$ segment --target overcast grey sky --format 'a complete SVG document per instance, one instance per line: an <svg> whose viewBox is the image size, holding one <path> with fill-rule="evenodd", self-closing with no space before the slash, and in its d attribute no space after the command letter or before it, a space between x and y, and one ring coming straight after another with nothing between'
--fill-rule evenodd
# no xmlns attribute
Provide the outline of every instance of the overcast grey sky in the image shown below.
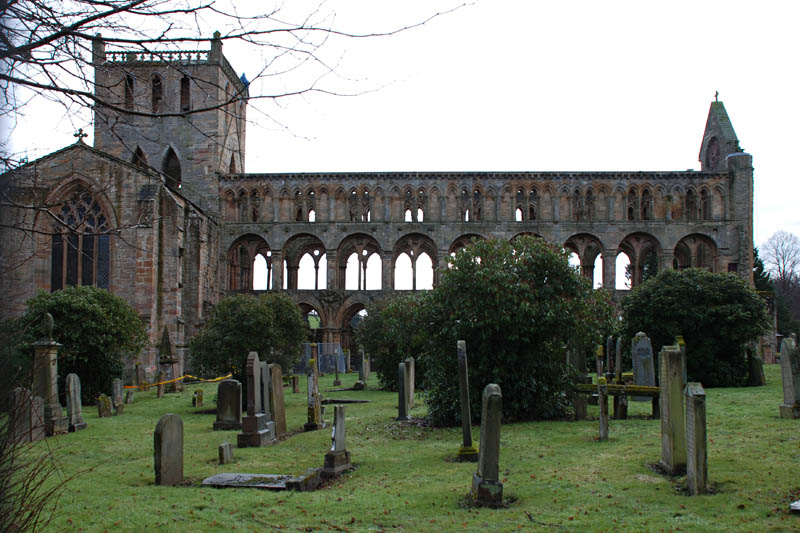
<svg viewBox="0 0 800 533"><path fill-rule="evenodd" d="M388 38L356 40L331 39L326 53L338 73L324 78L326 86L348 92L373 91L349 98L314 94L274 102L252 102L249 112L246 172L443 170L699 170L698 153L709 105L718 90L744 149L753 155L755 170L755 244L759 245L780 228L800 235L800 211L793 205L800 189L794 162L800 113L793 102L800 89L796 56L800 46L799 2L694 1L646 2L480 0L423 26ZM325 8L337 11L335 26L352 31L382 30L403 25L459 3L445 0L353 0L327 3ZM79 126L89 130L88 117L64 119L57 113L27 114L14 134L14 148L38 156L75 141L71 135ZM224 51L236 71L252 79L264 66L262 54L241 44L226 43ZM278 78L269 80L271 90L290 82Z"/></svg>

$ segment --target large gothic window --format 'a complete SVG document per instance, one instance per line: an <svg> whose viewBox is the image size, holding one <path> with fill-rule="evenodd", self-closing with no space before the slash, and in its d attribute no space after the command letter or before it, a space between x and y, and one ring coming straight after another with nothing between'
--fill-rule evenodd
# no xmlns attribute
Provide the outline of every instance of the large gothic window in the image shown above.
<svg viewBox="0 0 800 533"><path fill-rule="evenodd" d="M63 205L56 215L60 223L52 238L51 255L51 292L68 286L91 285L107 289L109 285L109 247L108 222L106 217L96 200L84 188L78 188Z"/></svg>

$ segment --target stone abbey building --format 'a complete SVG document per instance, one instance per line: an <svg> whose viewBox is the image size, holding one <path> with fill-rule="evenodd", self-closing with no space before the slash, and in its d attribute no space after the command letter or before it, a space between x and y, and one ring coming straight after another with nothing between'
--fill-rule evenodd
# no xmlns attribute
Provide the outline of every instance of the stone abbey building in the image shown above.
<svg viewBox="0 0 800 533"><path fill-rule="evenodd" d="M3 311L17 315L37 289L52 291L72 284L105 287L128 300L148 326L153 348L146 358L153 365L164 328L183 359L186 345L222 296L233 291L251 291L256 280L262 289L287 291L305 311L319 314L318 341L351 344L351 319L370 303L396 290L417 290L434 286L451 253L476 238L512 239L519 235L537 235L576 253L582 273L615 290L617 256L624 253L630 261L633 286L641 282L645 264L659 269L697 266L751 278L753 257L753 169L751 156L742 151L722 102L712 102L700 145L700 171L628 172L408 172L281 174L245 173L245 142L248 87L225 58L217 34L207 50L142 54L108 50L98 37L93 48L97 96L108 105L95 108L94 148L81 141L1 176L0 186L22 205L37 205L37 209L5 209L0 213ZM394 273L401 264L413 273L400 281Z"/></svg>

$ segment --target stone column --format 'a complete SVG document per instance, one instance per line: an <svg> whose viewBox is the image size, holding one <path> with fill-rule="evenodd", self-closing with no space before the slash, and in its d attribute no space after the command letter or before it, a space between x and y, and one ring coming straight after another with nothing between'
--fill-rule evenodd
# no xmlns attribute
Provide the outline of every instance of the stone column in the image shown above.
<svg viewBox="0 0 800 533"><path fill-rule="evenodd" d="M337 404L334 408L334 423L332 433L332 446L325 456L324 465L320 473L322 477L328 479L336 476L343 472L351 469L350 454L346 449L345 440L346 433L345 426L345 406Z"/></svg>
<svg viewBox="0 0 800 533"><path fill-rule="evenodd" d="M44 420L45 432L47 436L68 433L68 420L63 414L63 409L59 402L58 383L57 354L62 345L50 339L42 338L34 343L34 378L32 395L40 397L44 400Z"/></svg>
<svg viewBox="0 0 800 533"><path fill-rule="evenodd" d="M415 361L413 357L409 356L405 360L406 379L405 383L406 387L406 396L409 408L410 409L414 408L415 404L414 400L415 392Z"/></svg>
<svg viewBox="0 0 800 533"><path fill-rule="evenodd" d="M309 367L307 377L307 407L308 417L307 422L304 426L304 431L310 431L317 430L322 428L321 409L318 387L318 373L316 359L309 359Z"/></svg>
<svg viewBox="0 0 800 533"><path fill-rule="evenodd" d="M71 373L66 376L65 386L66 388L66 398L68 418L68 431L73 432L87 428L87 423L83 420L82 415L81 387L79 378L75 373Z"/></svg>
<svg viewBox="0 0 800 533"><path fill-rule="evenodd" d="M706 423L706 397L702 384L693 382L687 384L685 393L686 397L686 422L687 484L687 488L690 496L705 493L707 489L707 446Z"/></svg>
<svg viewBox="0 0 800 533"><path fill-rule="evenodd" d="M457 343L457 351L459 370L460 399L461 407L462 433L463 441L457 455L459 462L476 462L478 459L478 452L474 445L472 434L471 411L469 391L468 368L468 364L465 341L460 339Z"/></svg>
<svg viewBox="0 0 800 533"><path fill-rule="evenodd" d="M335 249L326 250L325 253L327 262L326 271L326 289L344 289L344 284L340 282L338 275L338 255Z"/></svg>
<svg viewBox="0 0 800 533"><path fill-rule="evenodd" d="M616 259L617 251L613 249L605 249L602 253L603 277L603 288L613 291L616 287Z"/></svg>
<svg viewBox="0 0 800 533"><path fill-rule="evenodd" d="M678 475L684 473L686 468L686 450L685 415L683 402L684 392L684 384L682 376L683 366L683 354L678 346L664 346L659 354L660 364L660 409L662 444L662 452L660 465L669 475Z"/></svg>
<svg viewBox="0 0 800 533"><path fill-rule="evenodd" d="M273 277L272 289L279 290L283 289L283 269L284 265L282 252L278 251L272 251L272 279Z"/></svg>
<svg viewBox="0 0 800 533"><path fill-rule="evenodd" d="M406 386L406 367L405 363L399 363L398 368L398 415L397 420L409 420L408 409L408 402Z"/></svg>
<svg viewBox="0 0 800 533"><path fill-rule="evenodd" d="M662 252L659 271L668 270L673 269L674 251L670 249L663 249Z"/></svg>
<svg viewBox="0 0 800 533"><path fill-rule="evenodd" d="M599 441L607 441L609 436L609 425L608 402L608 396L607 385L604 378L598 378L598 403L600 408L599 425Z"/></svg>
<svg viewBox="0 0 800 533"><path fill-rule="evenodd" d="M381 255L382 279L382 284L381 286L383 290L387 290L394 289L393 268L392 262L393 254L391 251L386 252L382 250Z"/></svg>
<svg viewBox="0 0 800 533"><path fill-rule="evenodd" d="M482 409L478 471L473 477L471 496L474 502L479 505L494 506L501 506L503 498L503 486L499 479L499 456L502 407L502 395L500 387L495 384L488 384L484 389L482 397Z"/></svg>

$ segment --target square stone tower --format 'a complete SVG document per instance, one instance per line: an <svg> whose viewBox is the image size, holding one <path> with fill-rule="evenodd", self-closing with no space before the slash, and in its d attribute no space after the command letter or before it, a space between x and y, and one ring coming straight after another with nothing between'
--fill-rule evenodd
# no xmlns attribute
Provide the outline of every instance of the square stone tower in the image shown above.
<svg viewBox="0 0 800 533"><path fill-rule="evenodd" d="M163 173L169 186L211 214L219 212L218 175L244 172L246 108L248 93L248 84L244 76L238 77L223 54L220 34L216 31L209 50L154 51L150 52L108 51L101 36L97 35L93 43L93 64L95 68L95 93L97 97L94 120L95 148L138 165L152 168Z"/></svg>

